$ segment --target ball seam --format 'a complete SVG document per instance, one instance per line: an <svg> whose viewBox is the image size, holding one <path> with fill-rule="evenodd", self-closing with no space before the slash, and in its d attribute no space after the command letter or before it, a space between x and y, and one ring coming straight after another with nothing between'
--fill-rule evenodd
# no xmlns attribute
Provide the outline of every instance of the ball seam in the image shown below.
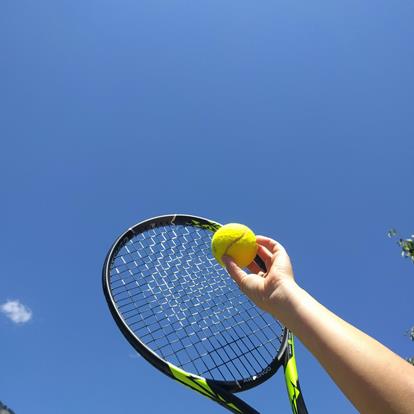
<svg viewBox="0 0 414 414"><path fill-rule="evenodd" d="M236 239L231 242L227 247L225 251L221 257L221 260L223 256L227 254L228 250L236 243L244 237L247 232L248 231L244 231L244 233Z"/></svg>

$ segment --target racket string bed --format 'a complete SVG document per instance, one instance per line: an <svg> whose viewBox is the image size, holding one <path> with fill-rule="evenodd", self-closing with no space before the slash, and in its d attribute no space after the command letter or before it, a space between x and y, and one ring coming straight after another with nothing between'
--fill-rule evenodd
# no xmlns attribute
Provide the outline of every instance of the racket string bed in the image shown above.
<svg viewBox="0 0 414 414"><path fill-rule="evenodd" d="M241 293L227 274L210 254L211 231L191 226L159 226L136 235L121 248L112 262L110 280L113 297L123 318L134 332L146 345L163 358L188 371L220 380L232 381L254 376L268 366L277 353L282 341L283 327L275 320L262 313Z"/></svg>

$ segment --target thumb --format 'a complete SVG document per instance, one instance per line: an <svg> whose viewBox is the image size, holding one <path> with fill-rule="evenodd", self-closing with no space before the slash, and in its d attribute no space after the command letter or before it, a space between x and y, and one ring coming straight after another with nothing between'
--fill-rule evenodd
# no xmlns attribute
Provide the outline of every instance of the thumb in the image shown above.
<svg viewBox="0 0 414 414"><path fill-rule="evenodd" d="M230 256L224 255L221 259L225 265L228 272L234 281L241 287L244 279L247 275L235 262Z"/></svg>

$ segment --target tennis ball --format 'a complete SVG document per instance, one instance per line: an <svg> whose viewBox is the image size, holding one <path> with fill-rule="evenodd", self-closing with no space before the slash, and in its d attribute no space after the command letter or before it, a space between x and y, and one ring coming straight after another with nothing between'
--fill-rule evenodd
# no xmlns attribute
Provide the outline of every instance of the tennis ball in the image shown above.
<svg viewBox="0 0 414 414"><path fill-rule="evenodd" d="M212 238L211 245L213 255L224 268L225 266L221 259L224 254L232 257L239 267L243 268L249 265L255 258L257 251L256 237L252 230L244 225L236 223L229 223L219 228L214 234Z"/></svg>

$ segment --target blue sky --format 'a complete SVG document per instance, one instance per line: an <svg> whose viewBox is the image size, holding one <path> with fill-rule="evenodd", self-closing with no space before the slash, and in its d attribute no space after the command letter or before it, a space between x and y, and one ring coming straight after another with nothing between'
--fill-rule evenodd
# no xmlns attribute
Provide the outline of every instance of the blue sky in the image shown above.
<svg viewBox="0 0 414 414"><path fill-rule="evenodd" d="M198 413L220 413L224 410L158 373L134 353L112 322L101 291L101 266L110 243L125 228L148 217L175 212L195 214L223 222L240 222L283 243L291 256L299 284L335 312L404 356L414 355L414 347L403 333L414 324L413 303L414 267L399 256L398 246L385 235L392 226L408 237L413 231L414 77L414 5L408 1L265 1L259 2L233 1L81 1L4 1L0 5L0 120L1 246L0 305L16 301L27 308L20 323L13 322L4 311L0 315L0 399L18 414L114 413L162 412L181 413L196 409ZM356 412L309 353L298 342L297 357L303 391L310 413ZM262 413L290 412L281 375L243 396Z"/></svg>

